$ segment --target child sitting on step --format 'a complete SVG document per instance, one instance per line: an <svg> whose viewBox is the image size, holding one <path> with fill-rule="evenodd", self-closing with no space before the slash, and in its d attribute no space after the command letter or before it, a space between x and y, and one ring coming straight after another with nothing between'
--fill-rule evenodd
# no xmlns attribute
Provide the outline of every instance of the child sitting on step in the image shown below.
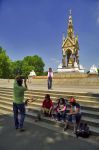
<svg viewBox="0 0 99 150"><path fill-rule="evenodd" d="M65 99L61 97L61 98L58 99L58 102L55 108L54 107L54 112L56 120L61 121L65 121L66 113L66 106Z"/></svg>

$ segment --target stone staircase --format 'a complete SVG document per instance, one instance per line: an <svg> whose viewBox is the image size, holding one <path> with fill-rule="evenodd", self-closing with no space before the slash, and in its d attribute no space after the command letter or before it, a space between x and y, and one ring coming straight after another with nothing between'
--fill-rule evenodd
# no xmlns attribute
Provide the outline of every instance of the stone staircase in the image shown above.
<svg viewBox="0 0 99 150"><path fill-rule="evenodd" d="M64 92L43 90L28 90L25 94L25 99L31 97L29 96L33 96L35 100L34 102L29 104L26 109L27 111L26 113L28 118L36 118L39 111L40 111L42 102L44 98L46 93L50 94L51 98L54 103L56 103L56 98L60 96L61 96L68 99L70 96L74 96L76 98L77 102L79 102L81 106L81 110L83 114L82 121L88 123L89 127L90 125L91 133L94 135L98 135L99 137L99 94L86 93ZM12 109L13 95L13 89L11 88L1 88L0 86L0 111L10 113L12 113ZM60 122L56 122L56 121L49 118L47 118L43 117L42 120L43 121L49 124L55 125L56 124L61 127L63 127L64 124Z"/></svg>

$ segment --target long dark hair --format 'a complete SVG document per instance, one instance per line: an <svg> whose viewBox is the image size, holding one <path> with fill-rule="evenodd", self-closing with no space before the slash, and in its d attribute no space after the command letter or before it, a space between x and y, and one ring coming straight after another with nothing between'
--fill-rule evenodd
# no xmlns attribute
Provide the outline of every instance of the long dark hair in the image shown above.
<svg viewBox="0 0 99 150"><path fill-rule="evenodd" d="M60 98L58 102L58 105L63 104L61 105L65 105L65 99L64 98Z"/></svg>
<svg viewBox="0 0 99 150"><path fill-rule="evenodd" d="M45 95L45 99L50 100L50 96L51 95L47 94Z"/></svg>
<svg viewBox="0 0 99 150"><path fill-rule="evenodd" d="M52 72L52 68L49 68L49 72Z"/></svg>

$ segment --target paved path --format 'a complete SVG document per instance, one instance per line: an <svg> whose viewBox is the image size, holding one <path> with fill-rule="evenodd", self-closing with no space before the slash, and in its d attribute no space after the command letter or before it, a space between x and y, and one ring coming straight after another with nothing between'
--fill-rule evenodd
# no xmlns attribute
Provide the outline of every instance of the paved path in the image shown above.
<svg viewBox="0 0 99 150"><path fill-rule="evenodd" d="M73 86L69 85L67 88L67 86L63 87L61 86L60 88L60 84L59 86L53 86L53 89L51 90L56 91L63 91L67 92L65 91L72 92L79 92L82 93L80 92L85 93L87 92L88 93L99 93L99 87L97 86L89 86L91 87L87 86L86 87L84 86ZM28 87L28 89L33 89L31 90L35 89L44 90L48 90L47 88L47 84L46 86L44 85L39 84L41 85L38 84L36 85L35 83L35 85L32 83L27 83ZM8 83L8 80L0 80L0 87L7 87L12 88L13 86L13 80L10 80Z"/></svg>
<svg viewBox="0 0 99 150"><path fill-rule="evenodd" d="M5 115L0 115L0 150L62 150L83 150L99 150L99 149L98 145L95 145L91 143L89 144L88 142L68 136L50 130L30 123L25 123L25 126L27 130L25 132L21 133L13 128L13 120L11 116Z"/></svg>

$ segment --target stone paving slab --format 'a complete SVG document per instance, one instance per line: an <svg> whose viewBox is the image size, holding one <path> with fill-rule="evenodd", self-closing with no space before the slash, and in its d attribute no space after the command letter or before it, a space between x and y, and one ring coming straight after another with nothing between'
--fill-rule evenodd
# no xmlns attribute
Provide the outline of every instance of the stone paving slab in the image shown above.
<svg viewBox="0 0 99 150"><path fill-rule="evenodd" d="M75 86L71 85L67 86L68 85L61 87L63 86L58 85L60 86L56 85L58 86L53 86L52 92L53 91L60 91L61 93L61 91L65 92L63 91L67 92L65 91L69 92L73 92L86 93L99 93L99 86L86 86L88 85L84 86ZM46 86L42 84L38 85L40 84L35 84L27 82L28 88L28 89L32 90L36 90L34 89L39 90L48 90L47 87L47 83ZM0 80L0 87L14 88L13 87L13 81L15 80L9 80L9 81L5 79L6 80Z"/></svg>
<svg viewBox="0 0 99 150"><path fill-rule="evenodd" d="M2 115L1 113L0 118L0 150L51 150L61 150L59 149L66 150L73 150L71 149L78 150L85 150L83 149L92 150L98 150L99 148L99 146L91 143L89 144L88 142L68 136L64 135L54 131L49 130L49 129L38 126L34 124L29 123L25 123L25 128L27 129L25 132L21 133L20 132L15 130L13 126L13 118L9 115Z"/></svg>

